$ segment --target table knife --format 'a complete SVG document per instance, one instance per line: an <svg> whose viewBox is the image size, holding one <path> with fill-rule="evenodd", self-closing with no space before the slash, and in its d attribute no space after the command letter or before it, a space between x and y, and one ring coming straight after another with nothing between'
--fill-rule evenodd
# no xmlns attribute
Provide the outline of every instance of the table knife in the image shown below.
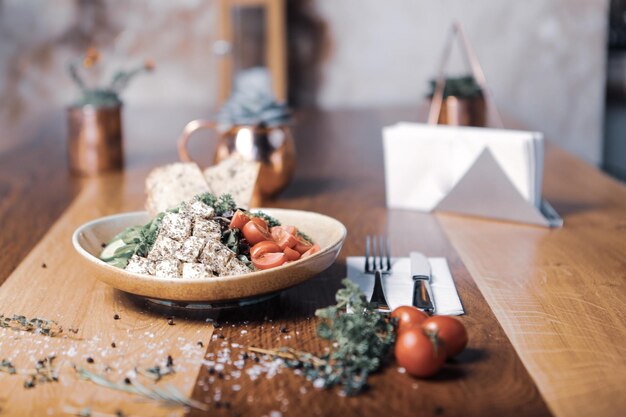
<svg viewBox="0 0 626 417"><path fill-rule="evenodd" d="M432 293L432 289L430 284L431 280L431 270L429 261L421 252L410 252L411 274L414 282L413 293L413 305L429 314L434 314L435 308L434 299Z"/></svg>

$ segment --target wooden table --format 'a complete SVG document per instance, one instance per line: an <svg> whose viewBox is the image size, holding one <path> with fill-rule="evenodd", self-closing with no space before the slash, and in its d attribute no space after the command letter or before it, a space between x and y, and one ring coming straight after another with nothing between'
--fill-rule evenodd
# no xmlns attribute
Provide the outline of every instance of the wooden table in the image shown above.
<svg viewBox="0 0 626 417"><path fill-rule="evenodd" d="M418 109L370 110L302 113L295 131L299 155L297 175L290 187L271 206L315 210L335 217L346 224L350 235L336 264L317 278L281 294L278 300L246 310L212 315L222 325L216 329L204 320L208 315L163 311L105 286L78 271L68 237L79 223L105 214L142 208L144 177L153 165L176 160L174 140L186 121L205 114L200 109L128 109L126 116L127 171L87 181L71 178L66 172L63 117L54 115L26 129L19 148L0 154L0 283L0 313L47 317L64 325L67 338L41 336L0 328L0 359L10 358L18 368L25 368L48 353L88 369L106 372L113 381L134 368L162 362L168 353L174 358L178 373L166 377L170 383L207 406L208 411L190 410L190 415L495 415L618 416L626 410L626 316L626 188L565 152L550 146L546 157L545 196L566 220L564 229L555 230L441 214L431 215L385 209L380 127L401 120L416 120ZM410 249L448 258L467 314L462 318L470 333L470 349L434 380L413 380L392 365L371 378L371 391L356 398L343 398L334 391L321 391L287 369L272 378L250 379L245 372L236 378L229 367L220 372L210 361L226 347L235 358L244 346L276 347L286 345L318 352L322 346L315 333L314 309L330 304L345 272L345 256L362 254L365 234L386 232L392 239L392 253L404 256ZM62 415L64 409L91 406L93 411L137 415L181 414L181 409L163 409L76 378L70 366L65 366L59 382L23 389L23 376L0 373L0 415ZM211 146L195 143L195 150L210 159Z"/></svg>

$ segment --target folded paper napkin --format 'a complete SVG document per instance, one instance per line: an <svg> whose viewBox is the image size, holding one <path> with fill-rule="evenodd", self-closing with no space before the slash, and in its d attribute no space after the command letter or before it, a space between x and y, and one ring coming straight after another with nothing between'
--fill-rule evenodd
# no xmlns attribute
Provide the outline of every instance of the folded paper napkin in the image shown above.
<svg viewBox="0 0 626 417"><path fill-rule="evenodd" d="M410 209L429 212L437 208L437 206L474 165L483 152L489 151L512 185L525 200L535 207L539 207L541 196L541 185L543 170L543 134L535 132L470 127L434 126L415 123L400 123L383 129L387 205L391 208Z"/></svg>
<svg viewBox="0 0 626 417"><path fill-rule="evenodd" d="M429 259L432 272L431 285L435 303L435 315L463 315L464 311L460 300L449 268L445 258L435 257ZM382 276L383 287L386 299L391 309L404 305L412 305L413 283L410 271L410 260L407 256L403 258L392 258L392 267L391 274ZM374 274L364 274L364 257L347 257L347 275L349 279L358 284L362 292L369 298L373 292L374 284Z"/></svg>

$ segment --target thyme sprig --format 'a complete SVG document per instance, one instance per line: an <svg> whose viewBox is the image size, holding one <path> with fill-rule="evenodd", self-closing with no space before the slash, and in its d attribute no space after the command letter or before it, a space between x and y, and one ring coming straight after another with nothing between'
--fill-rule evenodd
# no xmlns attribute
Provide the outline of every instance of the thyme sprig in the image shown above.
<svg viewBox="0 0 626 417"><path fill-rule="evenodd" d="M157 387L148 387L133 379L127 380L131 383L119 383L111 381L104 376L90 371L81 367L74 367L76 373L83 379L91 382L103 387L140 396L149 399L159 402L166 406L184 406L206 411L209 407L205 404L200 402L186 397L173 386L169 385L163 388Z"/></svg>
<svg viewBox="0 0 626 417"><path fill-rule="evenodd" d="M0 328L8 328L13 330L31 332L36 334L40 334L51 337L55 337L60 335L63 333L63 329L56 321L36 317L29 319L25 316L21 315L5 316L4 314L0 314Z"/></svg>
<svg viewBox="0 0 626 417"><path fill-rule="evenodd" d="M373 304L368 302L366 298L357 285L348 279L344 279L341 283L345 286L336 292L336 305L317 310L315 314L323 320L318 326L317 333L319 337L331 341L330 364L321 370L310 370L304 373L309 377L321 377L326 389L339 384L346 395L355 395L367 388L367 377L380 368L395 340L394 325L388 318L378 312ZM349 308L352 312L348 313Z"/></svg>
<svg viewBox="0 0 626 417"><path fill-rule="evenodd" d="M316 315L324 320L318 325L317 332L318 336L331 342L328 353L320 356L286 347L276 349L248 348L253 352L263 354L284 360L285 365L294 369L299 369L306 378L314 383L315 387L326 388L340 386L343 393L347 395L357 395L367 388L367 380L370 374L379 370L395 340L394 325L388 318L378 312L373 304L369 303L356 284L346 279L342 281L344 286L336 294L337 304L317 311ZM348 307L352 313L347 313Z"/></svg>

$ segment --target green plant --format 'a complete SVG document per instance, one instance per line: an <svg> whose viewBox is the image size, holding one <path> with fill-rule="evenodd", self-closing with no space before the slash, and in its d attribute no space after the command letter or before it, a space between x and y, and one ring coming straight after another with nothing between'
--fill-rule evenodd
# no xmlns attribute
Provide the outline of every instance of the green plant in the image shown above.
<svg viewBox="0 0 626 417"><path fill-rule="evenodd" d="M90 105L96 107L111 107L120 105L122 103L120 94L137 75L146 72L150 72L154 70L154 62L147 60L142 65L130 70L119 70L114 73L108 86L92 87L85 82L81 72L92 68L101 60L101 53L94 48L89 47L80 63L74 61L70 63L68 68L71 78L79 88L81 92L81 97L73 104L76 106L83 106Z"/></svg>
<svg viewBox="0 0 626 417"><path fill-rule="evenodd" d="M443 93L443 97L446 98L451 96L461 98L473 98L482 97L483 93L481 88L472 75L464 75L466 76L452 77L447 77L445 80L445 84ZM434 79L429 81L429 91L427 95L429 97L433 97L437 80Z"/></svg>
<svg viewBox="0 0 626 417"><path fill-rule="evenodd" d="M271 90L271 83L265 69L261 68L254 68L241 72L238 76L231 96L221 109L216 119L223 127L228 128L234 125L246 125L271 127L288 124L291 119L291 112L285 103L277 102Z"/></svg>

